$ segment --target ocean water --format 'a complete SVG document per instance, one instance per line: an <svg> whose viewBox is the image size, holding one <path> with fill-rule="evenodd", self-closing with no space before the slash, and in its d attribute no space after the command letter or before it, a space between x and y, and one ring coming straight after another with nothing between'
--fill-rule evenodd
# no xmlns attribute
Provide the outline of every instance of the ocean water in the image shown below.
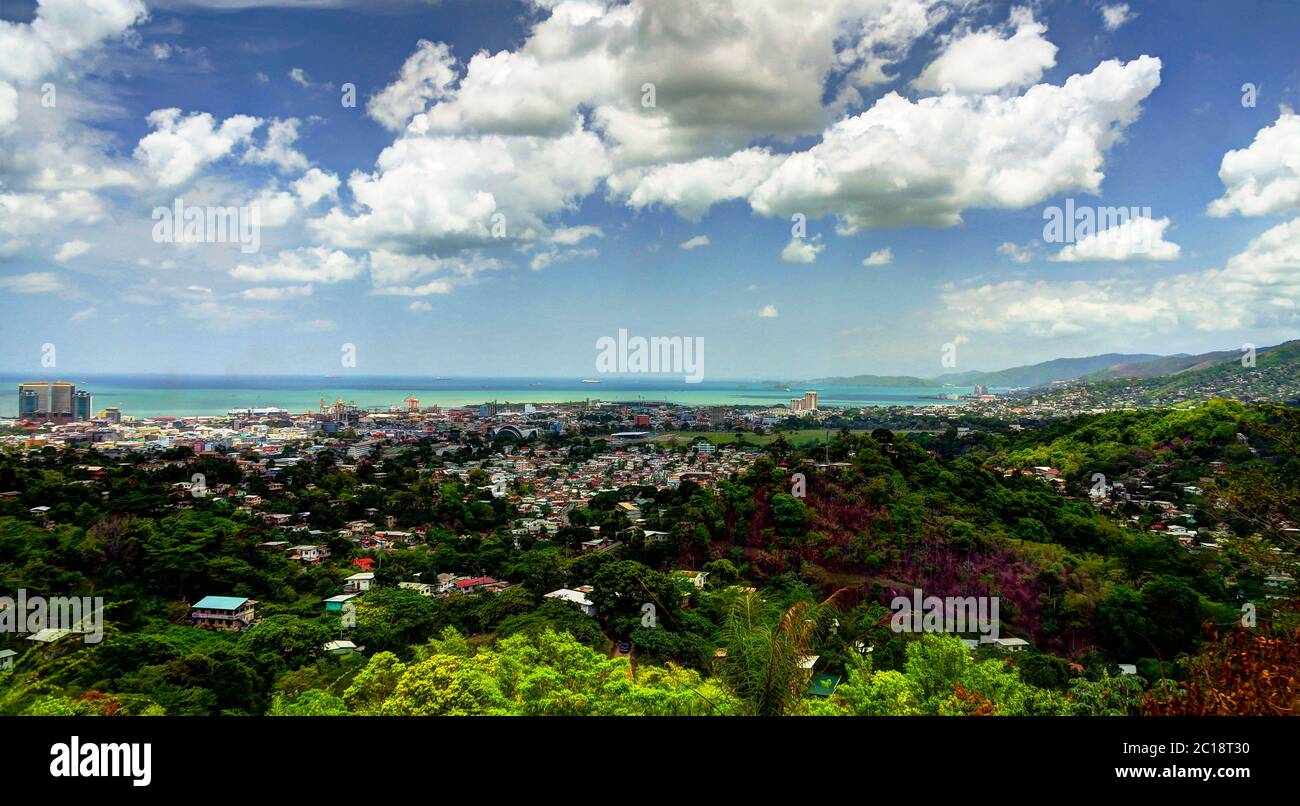
<svg viewBox="0 0 1300 806"><path fill-rule="evenodd" d="M328 405L339 399L364 407L403 406L408 394L419 399L420 405L463 406L495 401L500 404L551 403L582 401L664 401L685 405L738 405L767 406L785 403L806 391L818 391L820 406L854 407L900 405L922 406L955 403L940 395L970 393L970 387L911 388L834 386L805 387L760 380L714 381L688 385L679 377L659 379L603 376L598 383L584 383L582 378L448 378L346 375L334 376L227 376L205 375L30 375L0 374L0 417L17 415L17 385L25 381L64 380L92 393L95 412L116 405L124 414L137 417L200 415L221 415L234 408L277 407L298 413L318 410L322 396Z"/></svg>

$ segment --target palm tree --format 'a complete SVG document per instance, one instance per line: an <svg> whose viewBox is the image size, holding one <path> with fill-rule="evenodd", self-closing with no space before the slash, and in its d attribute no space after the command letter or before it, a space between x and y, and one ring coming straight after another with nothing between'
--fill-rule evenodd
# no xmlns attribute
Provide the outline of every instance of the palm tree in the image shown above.
<svg viewBox="0 0 1300 806"><path fill-rule="evenodd" d="M747 593L735 603L729 614L723 637L726 655L720 674L739 700L743 714L764 716L794 714L801 710L808 683L808 671L803 664L816 634L816 606L806 603L795 604L775 619L776 611L753 593Z"/></svg>

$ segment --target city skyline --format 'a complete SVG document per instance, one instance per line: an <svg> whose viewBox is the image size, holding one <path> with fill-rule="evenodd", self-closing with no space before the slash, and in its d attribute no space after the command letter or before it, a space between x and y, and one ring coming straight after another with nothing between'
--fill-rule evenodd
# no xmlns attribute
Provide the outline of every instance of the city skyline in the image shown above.
<svg viewBox="0 0 1300 806"><path fill-rule="evenodd" d="M1300 9L1248 3L1232 16L1194 17L1167 3L956 3L933 0L794 2L780 14L737 3L384 2L357 36L361 6L343 1L309 9L254 2L109 0L78 16L56 1L5 5L0 42L28 57L0 67L0 285L6 300L4 372L41 373L44 345L58 348L54 374L123 373L586 377L595 372L599 342L620 332L701 339L707 346L706 379L809 378L866 373L935 376L1111 352L1173 354L1276 344L1300 336L1294 300L1300 295L1300 116L1290 41ZM235 209L223 243L179 244L187 207ZM1097 211L1094 231L1112 216L1113 239L1069 227L1045 243L1050 224L1077 210Z"/></svg>

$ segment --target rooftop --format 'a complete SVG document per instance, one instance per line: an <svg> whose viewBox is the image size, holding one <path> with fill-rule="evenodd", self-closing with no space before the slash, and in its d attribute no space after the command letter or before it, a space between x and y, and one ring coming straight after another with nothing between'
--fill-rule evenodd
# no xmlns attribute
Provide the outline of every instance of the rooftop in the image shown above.
<svg viewBox="0 0 1300 806"><path fill-rule="evenodd" d="M193 609L226 610L236 610L241 607L244 603L250 600L246 597L218 596L206 596L198 602L193 605Z"/></svg>

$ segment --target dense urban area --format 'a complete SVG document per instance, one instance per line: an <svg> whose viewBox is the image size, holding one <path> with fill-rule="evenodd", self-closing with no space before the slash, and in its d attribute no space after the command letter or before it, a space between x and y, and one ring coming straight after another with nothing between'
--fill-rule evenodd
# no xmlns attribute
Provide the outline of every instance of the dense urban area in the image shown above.
<svg viewBox="0 0 1300 806"><path fill-rule="evenodd" d="M602 402L425 407L413 396L377 411L322 399L318 411L240 410L221 416L136 417L118 410L91 411L72 386L24 384L21 417L0 423L0 588L33 595L101 598L102 621L0 635L0 714L544 714L1085 715L1294 713L1300 699L1295 580L1300 529L1300 444L1293 363L1275 359L1254 367L1227 365L1138 381L1085 379L919 407L830 408L809 394L773 408ZM980 618L959 628L897 617L898 599L978 603Z"/></svg>

